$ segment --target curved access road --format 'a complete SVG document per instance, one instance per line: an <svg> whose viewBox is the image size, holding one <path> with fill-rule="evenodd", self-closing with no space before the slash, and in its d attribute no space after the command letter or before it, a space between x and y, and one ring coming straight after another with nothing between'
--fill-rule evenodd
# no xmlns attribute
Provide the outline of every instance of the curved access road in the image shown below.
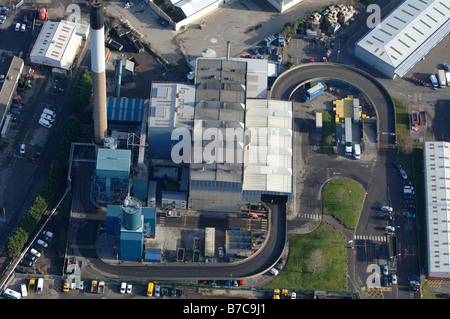
<svg viewBox="0 0 450 319"><path fill-rule="evenodd" d="M115 265L106 263L97 257L91 258L87 258L87 263L82 264L85 272L84 277L96 276L106 278L126 280L181 280L185 281L203 279L213 279L218 280L248 278L265 272L276 264L282 253L286 242L286 203L281 202L277 203L275 198L273 204L267 203L267 205L270 209L268 235L264 246L256 253L252 256L241 261L230 263L176 263L127 265L125 264ZM81 249L79 250L84 255Z"/></svg>
<svg viewBox="0 0 450 319"><path fill-rule="evenodd" d="M335 80L346 83L360 90L368 99L374 107L377 117L378 145L396 144L395 108L391 97L381 83L368 73L346 65L334 63L321 63L313 63L297 66L288 70L280 75L273 84L270 94L270 99L279 100L290 100L296 89L309 82L319 80Z"/></svg>

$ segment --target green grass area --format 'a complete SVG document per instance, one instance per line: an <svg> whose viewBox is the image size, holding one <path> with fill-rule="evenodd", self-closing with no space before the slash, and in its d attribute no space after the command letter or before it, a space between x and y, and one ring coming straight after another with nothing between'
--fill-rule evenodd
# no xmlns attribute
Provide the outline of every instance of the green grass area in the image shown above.
<svg viewBox="0 0 450 319"><path fill-rule="evenodd" d="M267 287L272 288L278 288L316 290L339 291L346 291L346 272L347 268L346 263L345 245L346 241L344 236L336 232L334 228L326 223L322 223L317 229L310 233L301 235L295 234L288 236L290 250L289 257L283 270Z"/></svg>
<svg viewBox="0 0 450 319"><path fill-rule="evenodd" d="M322 197L323 199L323 213L326 214L331 215L342 223L347 229L355 229L358 221L365 197L365 190L360 184L353 180L349 179L339 179L341 178L331 180L324 185Z"/></svg>
<svg viewBox="0 0 450 319"><path fill-rule="evenodd" d="M322 113L322 146L326 154L332 157L338 157L334 150L335 142L333 142L333 137L335 134L336 126L334 116L334 112L326 110L317 110L316 112Z"/></svg>

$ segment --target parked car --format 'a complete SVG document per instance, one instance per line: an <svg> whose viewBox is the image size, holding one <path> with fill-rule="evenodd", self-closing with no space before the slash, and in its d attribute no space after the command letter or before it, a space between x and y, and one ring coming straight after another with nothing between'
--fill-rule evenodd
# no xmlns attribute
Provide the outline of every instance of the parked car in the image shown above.
<svg viewBox="0 0 450 319"><path fill-rule="evenodd" d="M53 233L49 231L43 231L42 234L50 238L54 237L53 236Z"/></svg>
<svg viewBox="0 0 450 319"><path fill-rule="evenodd" d="M25 144L21 144L20 149L20 154L23 155L25 154L25 147L26 149Z"/></svg>
<svg viewBox="0 0 450 319"><path fill-rule="evenodd" d="M410 185L405 185L403 188L403 194L415 194L414 189L414 187Z"/></svg>
<svg viewBox="0 0 450 319"><path fill-rule="evenodd" d="M397 277L395 273L394 272L391 276L391 280L392 284L397 284Z"/></svg>
<svg viewBox="0 0 450 319"><path fill-rule="evenodd" d="M16 23L15 28L15 30L16 32L20 31L21 24L20 23Z"/></svg>
<svg viewBox="0 0 450 319"><path fill-rule="evenodd" d="M26 24L25 23L21 25L20 30L21 32L25 32L26 28Z"/></svg>
<svg viewBox="0 0 450 319"><path fill-rule="evenodd" d="M130 284L128 284L126 290L126 292L127 294L132 292L132 285Z"/></svg>
<svg viewBox="0 0 450 319"><path fill-rule="evenodd" d="M406 173L403 168L401 170L400 168L400 173L403 179L406 180L408 179L408 177Z"/></svg>
<svg viewBox="0 0 450 319"><path fill-rule="evenodd" d="M450 71L450 67L447 63L443 63L442 65L446 71Z"/></svg>
<svg viewBox="0 0 450 319"><path fill-rule="evenodd" d="M385 263L382 267L383 276L384 275L388 275L388 271L389 273L388 269L388 265L386 264Z"/></svg>
<svg viewBox="0 0 450 319"><path fill-rule="evenodd" d="M42 240L40 239L38 239L37 242L37 244L45 248L49 245L48 244Z"/></svg>
<svg viewBox="0 0 450 319"><path fill-rule="evenodd" d="M223 247L219 247L218 252L219 250L219 257L223 257L224 255Z"/></svg>
<svg viewBox="0 0 450 319"><path fill-rule="evenodd" d="M389 206L381 206L381 211L388 212L392 212L393 210L393 208Z"/></svg>
<svg viewBox="0 0 450 319"><path fill-rule="evenodd" d="M401 164L397 161L394 161L394 163L395 167L399 170L403 169L402 168Z"/></svg>
<svg viewBox="0 0 450 319"><path fill-rule="evenodd" d="M395 220L395 217L394 216L390 214L386 214L385 216L385 220Z"/></svg>

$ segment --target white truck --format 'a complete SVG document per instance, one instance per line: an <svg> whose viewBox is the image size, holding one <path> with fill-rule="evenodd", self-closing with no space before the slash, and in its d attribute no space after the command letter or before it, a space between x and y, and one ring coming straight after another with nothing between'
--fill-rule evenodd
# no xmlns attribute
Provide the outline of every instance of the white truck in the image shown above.
<svg viewBox="0 0 450 319"><path fill-rule="evenodd" d="M443 70L438 70L438 77L439 85L442 89L443 88L446 86L446 80L445 71Z"/></svg>
<svg viewBox="0 0 450 319"><path fill-rule="evenodd" d="M355 144L354 147L354 158L356 159L360 159L361 152L360 148L360 144Z"/></svg>
<svg viewBox="0 0 450 319"><path fill-rule="evenodd" d="M41 293L43 289L44 279L45 278L38 278L36 290L37 293Z"/></svg>
<svg viewBox="0 0 450 319"><path fill-rule="evenodd" d="M351 156L352 152L352 122L350 117L346 117L345 120L345 154Z"/></svg>

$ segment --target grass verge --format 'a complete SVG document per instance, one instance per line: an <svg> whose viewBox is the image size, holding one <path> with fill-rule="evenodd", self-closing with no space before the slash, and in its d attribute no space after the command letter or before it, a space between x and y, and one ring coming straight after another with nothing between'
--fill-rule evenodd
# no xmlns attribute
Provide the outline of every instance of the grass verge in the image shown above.
<svg viewBox="0 0 450 319"><path fill-rule="evenodd" d="M311 290L346 291L346 270L345 237L335 231L333 227L326 223L322 223L316 230L310 233L301 235L293 234L288 236L290 247L289 258L282 272L266 287L273 288L302 289Z"/></svg>
<svg viewBox="0 0 450 319"><path fill-rule="evenodd" d="M343 179L339 178L337 179L332 179L324 185L322 197L323 199L323 213L330 215L341 222L347 229L355 229L358 221L365 197L365 190L360 184L353 180L349 179Z"/></svg>

